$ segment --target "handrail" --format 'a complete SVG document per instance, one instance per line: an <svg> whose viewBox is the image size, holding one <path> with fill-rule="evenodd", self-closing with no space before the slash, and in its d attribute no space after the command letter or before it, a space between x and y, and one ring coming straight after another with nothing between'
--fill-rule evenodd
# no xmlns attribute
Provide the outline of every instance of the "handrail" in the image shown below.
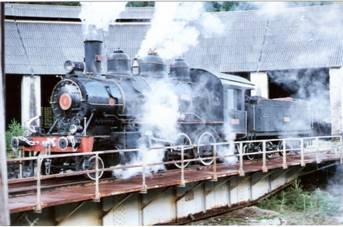
<svg viewBox="0 0 343 227"><path fill-rule="evenodd" d="M131 149L111 150L82 153L54 154L46 154L33 157L16 158L7 160L10 163L20 163L27 161L35 161L37 164L37 170L33 179L36 179L36 211L40 212L42 208L41 197L41 180L50 179L50 178L72 176L95 173L95 200L99 201L101 196L100 191L100 179L99 175L103 172L121 169L142 168L142 188L141 192L146 193L148 187L146 183L146 171L148 167L160 165L173 164L181 164L180 186L185 186L186 182L185 177L185 162L194 162L202 160L213 160L212 165L212 180L216 181L218 177L217 172L217 160L233 157L239 158L236 163L238 167L237 173L241 176L244 176L244 157L251 155L262 155L262 164L261 169L264 173L268 171L268 161L267 154L282 153L282 168L287 169L287 156L289 151L293 151L300 152L300 165L305 167L305 155L314 154L317 163L319 163L319 153L334 149L334 152L342 164L343 162L343 139L341 135L334 135L332 136L305 137L293 138L267 139L259 140L228 142L222 142L206 144L190 145L179 145L163 147L151 147L150 150L167 149L179 149L181 152L181 160L164 161L149 163L142 162L138 164L128 164L117 166L105 167L99 167L99 155L106 154L128 152L139 152L143 150L139 149ZM95 169L75 171L67 173L62 173L46 175L41 175L41 167L44 159L50 159L66 157L80 157L83 156L95 156ZM198 157L185 159L184 154L185 150L191 149L200 146L213 146L213 152L211 157ZM248 153L244 152L244 144L262 144L262 150ZM221 155L218 151L220 146L226 146L229 145L236 149L236 153ZM279 142L281 146L275 148L277 149L268 150L267 145L268 142ZM338 140L327 144L318 142L321 140L327 141L327 139L334 140ZM287 147L290 142L293 146ZM309 141L314 141L314 143L309 143ZM297 143L294 147L294 141Z"/></svg>

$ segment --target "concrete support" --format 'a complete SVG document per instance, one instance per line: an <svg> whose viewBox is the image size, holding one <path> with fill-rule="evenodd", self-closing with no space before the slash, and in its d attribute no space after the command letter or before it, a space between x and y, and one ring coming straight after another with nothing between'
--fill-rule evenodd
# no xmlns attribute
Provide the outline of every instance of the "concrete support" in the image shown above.
<svg viewBox="0 0 343 227"><path fill-rule="evenodd" d="M332 130L332 134L338 134L343 132L343 107L342 103L343 97L343 68L333 68L329 70L330 80L330 86L329 84L330 92L330 106L331 114Z"/></svg>
<svg viewBox="0 0 343 227"><path fill-rule="evenodd" d="M255 90L252 91L252 95L261 96L265 98L269 98L269 90L268 81L268 77L266 72L257 72L253 73L250 73L250 81L255 84Z"/></svg>
<svg viewBox="0 0 343 227"><path fill-rule="evenodd" d="M4 89L4 83L5 74L4 66L5 68L4 48L4 5L3 1L0 5L0 226L6 226L10 224L8 205L8 194L7 173L6 154L5 133L5 124Z"/></svg>
<svg viewBox="0 0 343 227"><path fill-rule="evenodd" d="M42 115L41 114L41 80L40 76L35 76L25 75L22 80L21 93L21 118L22 124L27 130L28 126L28 122L31 118ZM34 123L36 126L39 122L40 121L35 121Z"/></svg>

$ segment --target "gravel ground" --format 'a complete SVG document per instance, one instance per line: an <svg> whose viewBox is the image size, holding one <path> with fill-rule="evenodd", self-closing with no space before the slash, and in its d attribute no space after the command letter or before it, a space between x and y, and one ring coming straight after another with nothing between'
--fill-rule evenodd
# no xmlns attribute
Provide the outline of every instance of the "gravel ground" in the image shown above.
<svg viewBox="0 0 343 227"><path fill-rule="evenodd" d="M301 212L284 212L280 213L275 211L270 210L262 209L256 206L251 206L244 208L227 213L218 216L190 223L190 225L332 225L343 224L341 217L317 217L305 214Z"/></svg>
<svg viewBox="0 0 343 227"><path fill-rule="evenodd" d="M191 223L191 225L274 225L287 224L281 217L280 219L280 214L277 212L269 210L265 210L255 206L251 206L230 212L214 217Z"/></svg>

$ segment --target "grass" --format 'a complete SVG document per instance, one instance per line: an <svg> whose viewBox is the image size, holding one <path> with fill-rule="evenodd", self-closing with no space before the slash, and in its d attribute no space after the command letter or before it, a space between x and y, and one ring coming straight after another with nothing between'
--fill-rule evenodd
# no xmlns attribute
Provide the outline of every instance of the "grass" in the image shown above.
<svg viewBox="0 0 343 227"><path fill-rule="evenodd" d="M247 207L221 215L216 217L212 217L208 219L193 223L191 225L281 225L285 224L290 225L325 225L342 224L340 217L342 207L340 206L340 202L337 197L335 197L324 191L318 189L311 191L304 190L299 181L295 181L291 186L281 192L262 201L256 206Z"/></svg>
<svg viewBox="0 0 343 227"><path fill-rule="evenodd" d="M299 181L295 181L293 185L280 193L262 201L257 205L261 208L276 211L280 213L282 217L288 220L289 224L330 224L332 221L332 217L336 215L337 212L340 208L340 206L336 199L328 193L318 189L314 191L304 191L301 186Z"/></svg>
<svg viewBox="0 0 343 227"><path fill-rule="evenodd" d="M6 147L7 153L9 156L13 155L11 145L11 139L16 136L22 136L24 132L24 130L20 123L18 122L14 119L12 119L9 125L5 135L6 141Z"/></svg>

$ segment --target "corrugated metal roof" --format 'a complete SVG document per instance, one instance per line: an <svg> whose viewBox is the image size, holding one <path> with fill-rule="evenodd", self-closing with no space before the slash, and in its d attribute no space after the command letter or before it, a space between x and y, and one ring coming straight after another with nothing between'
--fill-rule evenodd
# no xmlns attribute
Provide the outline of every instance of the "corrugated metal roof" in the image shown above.
<svg viewBox="0 0 343 227"><path fill-rule="evenodd" d="M76 6L51 5L26 4L21 4L5 3L5 16L22 17L39 17L48 18L79 19L80 7ZM143 7L145 8L137 7L127 7L125 11L121 13L118 19L150 19L153 14L154 8L150 7Z"/></svg>
<svg viewBox="0 0 343 227"><path fill-rule="evenodd" d="M241 72L307 68L334 67L343 65L343 18L332 15L343 15L343 9L342 5L319 6L321 7L292 8L277 16L271 18L260 14L256 11L228 12L216 13L225 24L225 31L222 36L213 38L201 38L198 45L187 52L184 56L191 66L223 72ZM34 22L16 22L6 21L6 73L30 74L32 70L34 74L63 74L63 62L68 59L83 61L83 37L80 23ZM104 44L109 51L119 47L128 53L130 57L134 57L149 27L148 24L131 23L111 25Z"/></svg>

